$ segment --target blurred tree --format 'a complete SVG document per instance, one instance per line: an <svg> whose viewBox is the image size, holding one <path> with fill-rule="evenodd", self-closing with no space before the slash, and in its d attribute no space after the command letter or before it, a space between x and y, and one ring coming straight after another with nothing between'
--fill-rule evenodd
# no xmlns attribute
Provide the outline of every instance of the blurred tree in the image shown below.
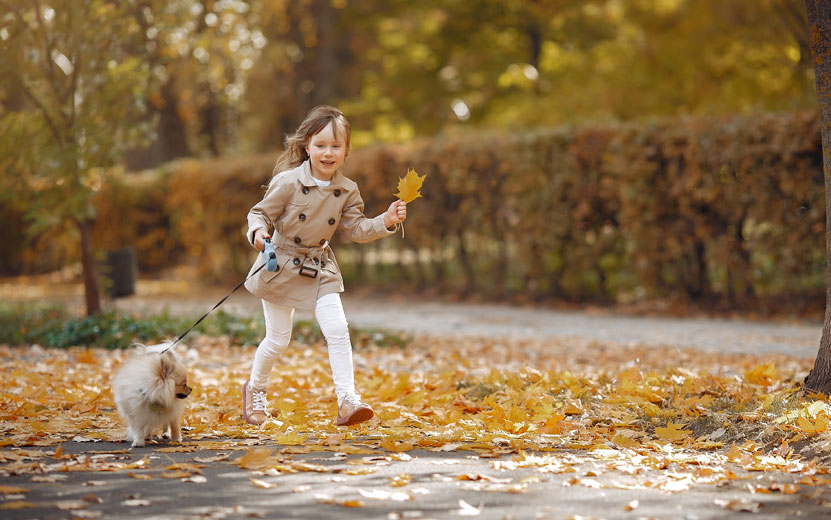
<svg viewBox="0 0 831 520"><path fill-rule="evenodd" d="M277 0L253 5L254 18L268 43L259 56L248 81L240 116L243 143L239 146L258 151L279 149L284 134L292 132L311 108L319 104L331 104L360 95L359 85L363 72L362 54L372 36L371 32L363 33L351 22L362 17L378 19L374 9L387 10L401 0L394 0L388 3L378 0L368 0L347 5L347 0Z"/></svg>
<svg viewBox="0 0 831 520"><path fill-rule="evenodd" d="M596 1L472 0L410 3L391 13L383 10L361 22L376 39L365 53L361 97L346 101L347 112L371 121L372 135L366 139L401 140L416 134L428 134L460 124L508 128L571 123L586 119L631 120L660 116L795 109L809 106L812 76L804 58L804 30L795 29L804 16L797 0L741 0L726 3L718 0L603 0Z"/></svg>
<svg viewBox="0 0 831 520"><path fill-rule="evenodd" d="M129 154L131 168L147 167L184 155L222 155L270 151L280 146L283 134L292 131L312 106L322 103L336 104L346 111L354 125L356 146L376 141L400 141L466 126L513 129L574 123L585 120L641 120L656 116L696 115L805 108L812 100L812 81L803 11L799 0L569 0L425 0L417 3L400 0L251 0L182 0L166 4L152 0L132 0L145 40L144 56L163 85L149 105L149 114L159 116L152 147Z"/></svg>
<svg viewBox="0 0 831 520"><path fill-rule="evenodd" d="M141 26L144 39L143 52L150 67L163 86L150 98L148 117L156 117L155 136L147 149L131 150L127 155L128 167L132 169L149 168L182 156L217 156L235 152L237 119L242 109L240 102L248 74L266 41L262 33L254 27L257 20L246 0L182 0L175 2L160 2L156 0L134 0L132 13Z"/></svg>
<svg viewBox="0 0 831 520"><path fill-rule="evenodd" d="M805 0L813 61L816 79L816 89L820 115L823 157L823 167L825 183L826 219L826 302L824 323L818 352L813 368L806 378L804 384L807 390L831 395L831 4L814 0Z"/></svg>
<svg viewBox="0 0 831 520"><path fill-rule="evenodd" d="M154 91L153 76L143 53L143 36L140 25L132 12L135 2L99 0L52 0L47 4L36 1L4 0L0 27L0 43L3 59L0 63L0 99L2 106L0 117L0 167L4 173L0 179L2 198L25 210L30 233L44 232L58 236L68 222L74 226L80 245L87 314L100 311L98 276L90 234L94 213L91 197L100 179L98 169L116 164L126 147L142 142L148 134L150 121L137 125L138 117L147 111L147 96Z"/></svg>

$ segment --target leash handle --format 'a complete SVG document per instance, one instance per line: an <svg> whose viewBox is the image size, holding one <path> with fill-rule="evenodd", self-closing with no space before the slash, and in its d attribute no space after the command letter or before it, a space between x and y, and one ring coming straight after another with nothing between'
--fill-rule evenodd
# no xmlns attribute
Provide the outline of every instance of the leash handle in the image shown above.
<svg viewBox="0 0 831 520"><path fill-rule="evenodd" d="M252 277L261 271L268 264L263 264L248 276L241 282L229 293L200 318L186 331L182 334L166 348L159 353L162 354L170 350L177 344L212 312L225 302L228 298L248 281ZM276 253L275 255L274 263L276 268ZM272 249L273 251L273 244Z"/></svg>
<svg viewBox="0 0 831 520"><path fill-rule="evenodd" d="M267 238L264 241L264 248L262 252L264 260L264 264L266 265L269 272L275 272L278 267L278 260L277 255L274 244L271 239Z"/></svg>

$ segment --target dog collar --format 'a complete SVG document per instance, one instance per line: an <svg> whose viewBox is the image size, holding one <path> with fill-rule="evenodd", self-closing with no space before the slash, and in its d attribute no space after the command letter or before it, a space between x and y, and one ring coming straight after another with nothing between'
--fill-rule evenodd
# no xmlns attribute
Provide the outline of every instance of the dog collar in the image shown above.
<svg viewBox="0 0 831 520"><path fill-rule="evenodd" d="M150 401L147 394L144 389L140 388L139 391L144 398L148 400L148 406L149 410L155 413L159 413L162 408L162 404Z"/></svg>

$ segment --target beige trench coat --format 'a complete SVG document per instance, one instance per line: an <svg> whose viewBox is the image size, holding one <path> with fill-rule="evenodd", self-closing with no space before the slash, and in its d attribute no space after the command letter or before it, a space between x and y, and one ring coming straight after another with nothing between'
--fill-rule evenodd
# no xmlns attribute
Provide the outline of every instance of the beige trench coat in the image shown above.
<svg viewBox="0 0 831 520"><path fill-rule="evenodd" d="M255 230L263 229L271 235L277 253L278 271L270 272L264 268L244 284L247 290L263 300L300 309L313 310L317 299L327 294L344 291L342 275L329 244L330 239L338 228L344 229L352 241L364 243L394 234L395 230L388 230L384 224L383 214L371 219L364 215L364 203L355 182L347 178L339 170L333 177L329 186L318 186L312 177L308 159L296 168L280 173L272 179L263 199L250 210L247 216L248 226L246 237L253 247ZM249 272L249 276L264 263L263 255L259 253Z"/></svg>

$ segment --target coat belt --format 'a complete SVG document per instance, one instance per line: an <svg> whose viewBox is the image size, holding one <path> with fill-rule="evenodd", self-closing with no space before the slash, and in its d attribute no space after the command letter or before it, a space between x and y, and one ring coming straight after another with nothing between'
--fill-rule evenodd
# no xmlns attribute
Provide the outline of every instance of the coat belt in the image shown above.
<svg viewBox="0 0 831 520"><path fill-rule="evenodd" d="M271 239L277 249L279 249L291 254L295 254L302 255L306 257L321 259L324 253L331 250L331 249L328 239L323 245L308 246L297 244L281 235L275 230L272 234L272 238Z"/></svg>
<svg viewBox="0 0 831 520"><path fill-rule="evenodd" d="M293 263L298 269L297 274L309 278L318 278L319 270L325 266L324 256L329 252L329 257L334 258L327 239L323 244L315 246L306 246L295 243L287 239L275 231L271 237L276 250L287 254L294 257ZM302 255L302 260L298 257Z"/></svg>

